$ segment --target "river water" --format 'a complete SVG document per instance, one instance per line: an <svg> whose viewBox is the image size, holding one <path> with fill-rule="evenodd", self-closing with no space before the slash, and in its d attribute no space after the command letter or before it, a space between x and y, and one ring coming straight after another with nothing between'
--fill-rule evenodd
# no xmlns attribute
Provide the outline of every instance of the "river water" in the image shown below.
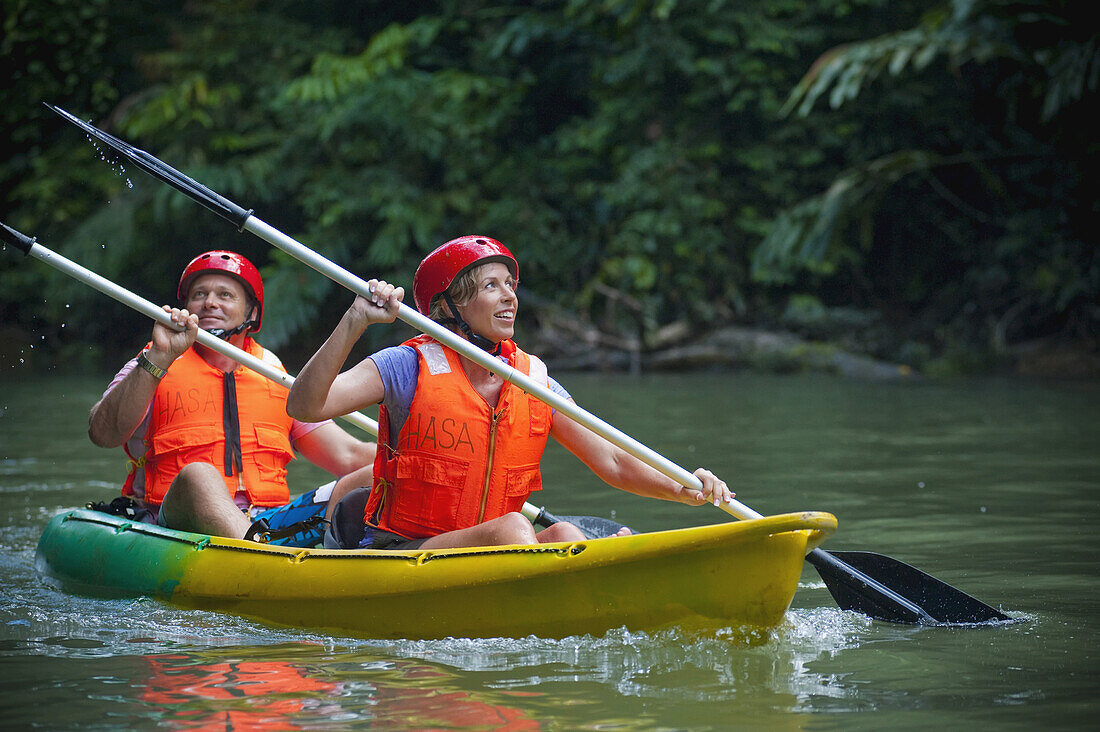
<svg viewBox="0 0 1100 732"><path fill-rule="evenodd" d="M766 376L723 373L629 377L565 374L562 380L582 405L686 467L707 466L727 479L741 500L764 514L813 509L837 514L841 527L825 548L873 550L906 561L1007 612L1016 622L992 627L947 628L894 626L838 609L809 564L783 626L749 635L736 628L631 632L620 628L600 637L419 641L366 641L277 628L216 613L187 611L142 598L108 600L69 595L46 586L33 568L36 542L49 517L60 510L116 495L124 461L121 452L95 449L85 437L86 413L110 375L32 377L16 369L0 379L0 703L0 728L343 729L367 726L388 729L864 729L981 726L1091 728L1098 709L1100 535L1093 525L1100 481L1100 384L992 379L906 384L867 384L819 376ZM612 517L641 531L728 520L720 511L642 499L603 487L556 445L544 460L547 489L531 500L557 513ZM293 491L327 480L310 466L291 466Z"/></svg>

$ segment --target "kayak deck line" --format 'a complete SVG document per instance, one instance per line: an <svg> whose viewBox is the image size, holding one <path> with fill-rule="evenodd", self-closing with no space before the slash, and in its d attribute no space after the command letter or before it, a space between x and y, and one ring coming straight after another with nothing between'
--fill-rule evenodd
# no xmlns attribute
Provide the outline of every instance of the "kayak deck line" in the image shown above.
<svg viewBox="0 0 1100 732"><path fill-rule="evenodd" d="M290 558L360 559L379 559L394 558L407 560L415 556L418 565L447 558L515 554L538 554L577 555L585 551L586 545L593 541L622 540L630 537L692 530L696 527L642 533L565 543L484 547L467 547L443 550L396 550L299 548L295 547L269 546L256 542L168 529L155 524L127 520L117 521L108 515L92 510L81 509L62 514L64 522L76 521L110 527L117 533L134 532L157 538L191 545L198 549L213 549L272 555ZM797 523L811 522L823 523L822 527L813 529L819 532L829 525L828 521L821 522L819 511L774 515L768 519L792 517ZM772 536L790 531L792 527L783 524L765 535Z"/></svg>
<svg viewBox="0 0 1100 732"><path fill-rule="evenodd" d="M293 547L269 546L256 542L196 534L172 530L165 531L158 525L127 520L121 523L86 515L95 511L68 513L63 516L63 522L82 522L110 527L117 534L132 532L189 545L198 550L211 549L273 555L300 562L312 558L341 559L397 559L406 560L415 559L416 564L457 556L484 556L506 554L538 554L577 555L585 550L585 542L552 545L467 548L461 550L437 551L410 550L406 551L359 549L313 549ZM195 540L192 536L202 537Z"/></svg>
<svg viewBox="0 0 1100 732"><path fill-rule="evenodd" d="M785 514L744 521L547 545L394 551L366 549L338 550L267 546L248 541L183 532L81 509L57 513L44 529L36 555L36 568L48 583L65 591L101 596L146 596L187 608L226 613L284 626L329 630L344 635L373 638L509 637L602 634L615 627L648 630L702 620L727 625L772 627L782 621L800 581L805 553L836 531L836 518L830 514L814 512Z"/></svg>

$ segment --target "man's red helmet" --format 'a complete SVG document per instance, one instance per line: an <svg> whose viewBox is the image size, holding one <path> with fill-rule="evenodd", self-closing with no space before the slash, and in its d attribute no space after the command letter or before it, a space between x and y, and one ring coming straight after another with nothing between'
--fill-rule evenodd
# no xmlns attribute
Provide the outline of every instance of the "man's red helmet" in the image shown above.
<svg viewBox="0 0 1100 732"><path fill-rule="evenodd" d="M503 263L509 268L514 278L519 280L518 261L500 241L484 236L470 235L456 238L441 245L425 257L416 270L413 283L414 300L418 311L428 316L433 298L447 289L458 275L472 266L495 261Z"/></svg>
<svg viewBox="0 0 1100 732"><path fill-rule="evenodd" d="M236 253L228 251L217 250L203 253L194 258L186 267L181 275L177 291L177 296L180 302L185 302L192 280L199 275L210 273L224 273L235 277L243 283L249 295L257 304L257 313L249 330L253 332L259 331L262 319L263 301L264 297L262 280L256 267L246 258Z"/></svg>

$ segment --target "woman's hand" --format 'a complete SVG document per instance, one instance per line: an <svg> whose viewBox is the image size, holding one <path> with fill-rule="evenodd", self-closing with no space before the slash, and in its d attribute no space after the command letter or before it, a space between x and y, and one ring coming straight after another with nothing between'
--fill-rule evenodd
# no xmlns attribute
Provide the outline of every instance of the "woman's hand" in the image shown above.
<svg viewBox="0 0 1100 732"><path fill-rule="evenodd" d="M371 295L368 299L358 295L347 312L349 325L360 332L370 324L381 323L392 323L396 319L404 294L404 289L393 285L381 280L371 279L368 284Z"/></svg>
<svg viewBox="0 0 1100 732"><path fill-rule="evenodd" d="M693 474L702 482L703 486L701 491L690 489L683 490L681 495L688 499L686 502L696 505L711 503L716 506L734 499L735 493L728 488L727 484L708 470L700 467Z"/></svg>

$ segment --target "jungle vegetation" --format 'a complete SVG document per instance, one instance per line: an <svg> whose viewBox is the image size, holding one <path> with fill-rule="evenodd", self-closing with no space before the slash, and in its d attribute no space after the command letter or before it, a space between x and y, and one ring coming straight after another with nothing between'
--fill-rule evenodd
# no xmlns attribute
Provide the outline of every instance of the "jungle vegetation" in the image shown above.
<svg viewBox="0 0 1100 732"><path fill-rule="evenodd" d="M73 0L6 0L0 49L5 78L0 135L10 143L0 166L4 222L150 299L168 303L185 261L205 248L236 248L262 267L268 301L262 341L283 353L311 353L352 297L298 262L234 228L140 171L126 170L40 104L48 100L150 152L353 271L409 285L420 257L454 235L482 232L506 242L521 258L525 332L570 321L602 343L654 349L731 324L790 331L926 371L995 369L1034 343L1071 343L1096 354L1100 269L1095 242L1097 157L1094 110L1100 65L1096 28L1085 3L1030 0L570 0L433 2ZM0 261L3 357L90 366L132 351L146 331L136 314L41 264L21 261L9 251Z"/></svg>

